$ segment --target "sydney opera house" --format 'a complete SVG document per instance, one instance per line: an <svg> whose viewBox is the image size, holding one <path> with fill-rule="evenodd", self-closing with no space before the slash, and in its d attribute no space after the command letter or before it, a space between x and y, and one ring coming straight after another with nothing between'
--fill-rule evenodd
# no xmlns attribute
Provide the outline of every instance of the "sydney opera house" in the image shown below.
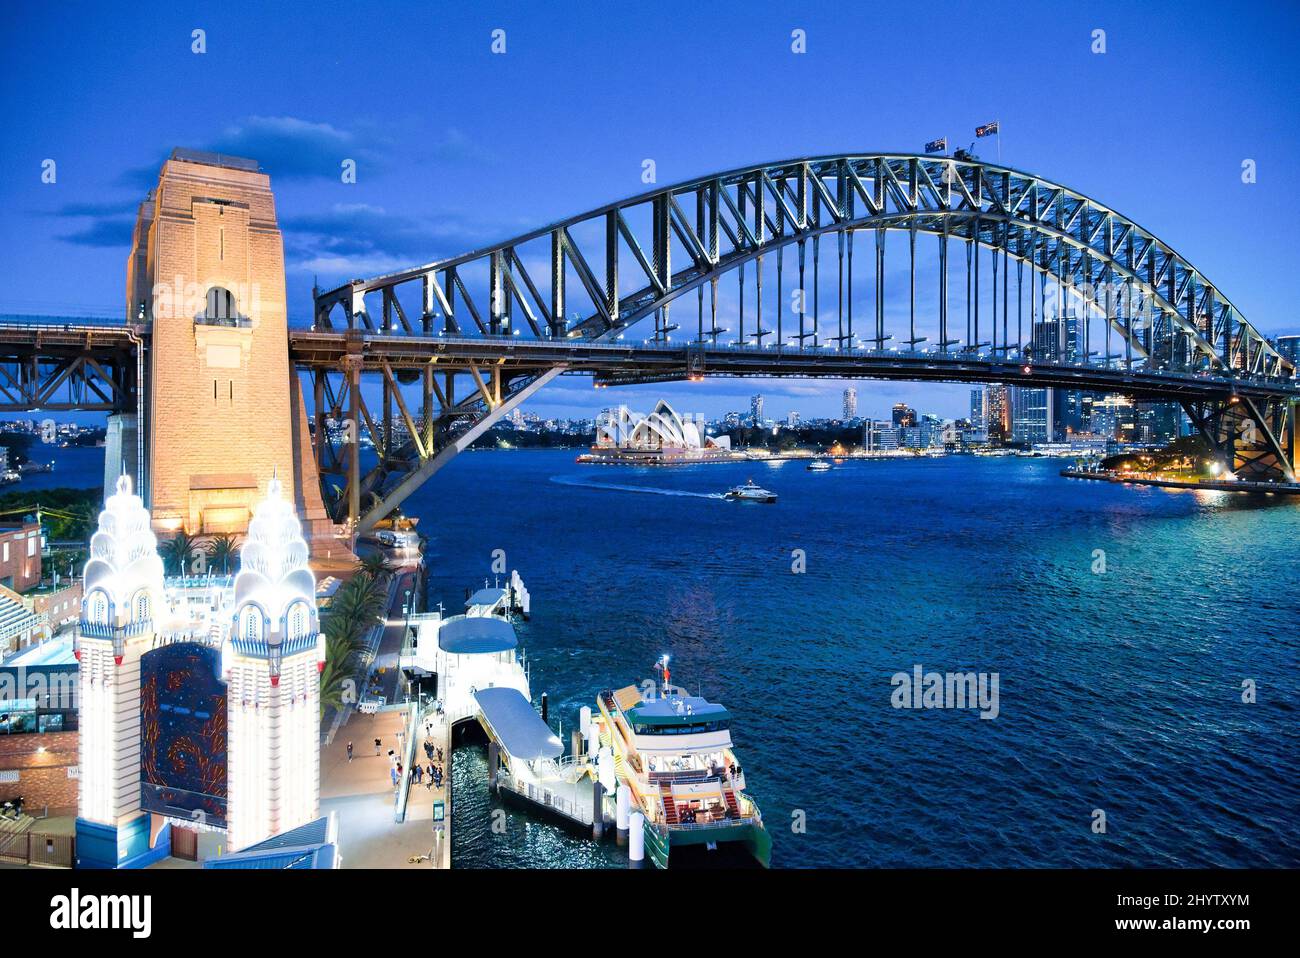
<svg viewBox="0 0 1300 958"><path fill-rule="evenodd" d="M725 460L733 458L729 436L711 437L704 434L702 424L680 415L665 401L660 400L649 415L641 416L622 406L603 412L597 423L596 442L590 453L579 457L580 462L594 463L655 464L663 465Z"/></svg>

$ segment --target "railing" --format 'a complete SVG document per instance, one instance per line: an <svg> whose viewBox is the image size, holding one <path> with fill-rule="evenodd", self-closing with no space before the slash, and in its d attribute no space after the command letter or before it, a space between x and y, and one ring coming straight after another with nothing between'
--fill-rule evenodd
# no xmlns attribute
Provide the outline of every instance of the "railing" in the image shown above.
<svg viewBox="0 0 1300 958"><path fill-rule="evenodd" d="M765 344L761 347L732 342L707 345L707 352L726 352L738 355L773 354L844 356L850 358L936 360L1017 363L1028 363L1044 369L1103 369L1194 380L1213 378L1227 381L1270 382L1295 385L1297 381L1294 377L1252 374L1236 369L1165 369L1148 366L1144 359L1126 367L1123 356L1102 362L1070 361L1053 357L1032 358L1026 354L1027 345L1004 351L1000 349L962 347L949 350L935 348L927 350L896 348L841 348L826 344L811 345ZM540 343L554 344L578 351L604 352L621 347L641 351L650 350L671 354L681 353L687 343L665 343L647 339L638 341L612 340L594 340L558 337L527 340L517 336L485 333L477 336L451 336L435 331L421 337L386 330L367 332L367 338L406 341L414 338L431 339L456 345L472 346L493 343L523 347ZM342 334L342 329L313 329L312 332Z"/></svg>
<svg viewBox="0 0 1300 958"><path fill-rule="evenodd" d="M0 847L0 861L13 864L40 865L71 868L75 865L75 835L53 835L28 831L12 836L12 840Z"/></svg>
<svg viewBox="0 0 1300 958"><path fill-rule="evenodd" d="M573 820L585 825L591 825L594 821L594 810L584 808L564 798L542 784L520 782L510 772L502 772L498 777L498 788L503 787L540 806L554 810Z"/></svg>

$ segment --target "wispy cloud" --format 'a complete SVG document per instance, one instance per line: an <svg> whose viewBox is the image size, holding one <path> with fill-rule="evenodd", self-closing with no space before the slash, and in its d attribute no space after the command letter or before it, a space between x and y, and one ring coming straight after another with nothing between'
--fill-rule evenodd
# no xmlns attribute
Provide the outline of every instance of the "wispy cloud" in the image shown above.
<svg viewBox="0 0 1300 958"><path fill-rule="evenodd" d="M380 206L363 203L338 203L320 212L282 218L280 224L285 240L287 262L290 268L343 280L427 262L465 252L484 242L491 234L456 214L442 213L422 217L392 212Z"/></svg>

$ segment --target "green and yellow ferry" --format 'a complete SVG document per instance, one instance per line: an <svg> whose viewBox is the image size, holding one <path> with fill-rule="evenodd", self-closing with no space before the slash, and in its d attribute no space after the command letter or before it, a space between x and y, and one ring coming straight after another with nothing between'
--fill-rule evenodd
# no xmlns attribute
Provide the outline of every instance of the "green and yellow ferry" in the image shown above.
<svg viewBox="0 0 1300 958"><path fill-rule="evenodd" d="M629 787L633 808L644 815L645 849L660 868L668 868L674 852L688 853L743 849L764 868L770 865L771 839L765 829L757 803L745 795L744 771L734 752L729 727L731 715L724 707L670 686L667 655L655 665L663 682L646 698L637 686L602 691L598 697L599 716L593 716L602 745L612 747L617 778Z"/></svg>

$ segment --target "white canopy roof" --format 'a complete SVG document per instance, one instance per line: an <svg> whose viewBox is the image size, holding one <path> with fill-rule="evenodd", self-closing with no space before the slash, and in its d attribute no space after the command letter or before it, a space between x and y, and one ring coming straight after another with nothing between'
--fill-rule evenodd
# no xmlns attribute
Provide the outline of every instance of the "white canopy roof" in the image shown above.
<svg viewBox="0 0 1300 958"><path fill-rule="evenodd" d="M545 758L557 758L563 754L563 744L538 714L528 699L515 688L495 687L476 691L474 695L486 721L499 742L511 757L527 761Z"/></svg>

